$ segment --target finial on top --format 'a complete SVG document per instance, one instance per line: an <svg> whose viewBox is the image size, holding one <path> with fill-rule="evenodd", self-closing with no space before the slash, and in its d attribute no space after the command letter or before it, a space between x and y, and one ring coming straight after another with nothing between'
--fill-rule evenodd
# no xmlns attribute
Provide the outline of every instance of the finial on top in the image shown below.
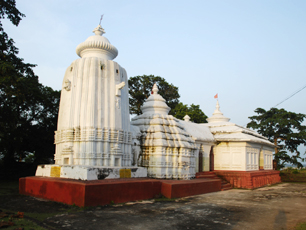
<svg viewBox="0 0 306 230"><path fill-rule="evenodd" d="M214 111L220 111L219 108L220 110L220 106L218 100L217 101L216 106L216 110Z"/></svg>
<svg viewBox="0 0 306 230"><path fill-rule="evenodd" d="M102 36L105 32L103 28L102 29L101 25L99 25L92 31L96 34L94 35L98 35Z"/></svg>
<svg viewBox="0 0 306 230"><path fill-rule="evenodd" d="M153 94L157 94L158 92L159 91L157 86L155 82L152 89Z"/></svg>
<svg viewBox="0 0 306 230"><path fill-rule="evenodd" d="M186 114L183 119L185 120L183 121L190 122L190 116L189 116Z"/></svg>
<svg viewBox="0 0 306 230"><path fill-rule="evenodd" d="M208 123L221 122L229 122L230 119L224 116L222 112L220 111L220 107L219 102L217 99L216 108L212 116L211 117L206 119L208 122Z"/></svg>

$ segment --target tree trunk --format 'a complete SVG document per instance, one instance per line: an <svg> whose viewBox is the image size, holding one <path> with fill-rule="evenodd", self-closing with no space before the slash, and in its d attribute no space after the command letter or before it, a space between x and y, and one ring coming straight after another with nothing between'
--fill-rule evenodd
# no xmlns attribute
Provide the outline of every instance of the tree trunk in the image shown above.
<svg viewBox="0 0 306 230"><path fill-rule="evenodd" d="M274 145L276 146L275 149L275 154L279 153L278 152L277 143L277 138L274 138Z"/></svg>

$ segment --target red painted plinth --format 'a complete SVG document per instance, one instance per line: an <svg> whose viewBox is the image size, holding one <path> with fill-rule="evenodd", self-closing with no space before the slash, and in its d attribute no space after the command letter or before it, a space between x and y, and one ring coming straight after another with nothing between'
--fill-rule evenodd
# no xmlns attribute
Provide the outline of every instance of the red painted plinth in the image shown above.
<svg viewBox="0 0 306 230"><path fill-rule="evenodd" d="M257 171L250 171L246 172L236 171L214 171L217 175L222 177L226 180L235 188L244 188L251 189L273 184L280 183L281 179L279 175L279 171L271 170L259 170Z"/></svg>
<svg viewBox="0 0 306 230"><path fill-rule="evenodd" d="M182 181L178 181L172 180L166 181L162 181L161 192L165 197L170 198L177 198L195 195L203 194L212 192L221 191L221 180L217 179L194 179L196 180Z"/></svg>
<svg viewBox="0 0 306 230"><path fill-rule="evenodd" d="M19 192L22 194L41 198L64 203L71 205L74 204L81 207L88 206L93 206L104 205L112 203L121 203L131 201L155 198L161 194L168 198L176 198L218 191L221 191L221 180L217 179L200 179L180 181L174 180L160 180L144 178L120 179L113 179L89 181L80 181L68 179L43 177L27 177L19 179Z"/></svg>
<svg viewBox="0 0 306 230"><path fill-rule="evenodd" d="M161 188L161 182L153 179L127 179L123 180L119 179L115 180L79 181L68 179L39 177L28 177L19 179L19 190L20 194L28 195L64 203L71 205L74 204L81 207L88 206L93 206L104 205L112 203L121 203L135 200L150 199L160 194Z"/></svg>

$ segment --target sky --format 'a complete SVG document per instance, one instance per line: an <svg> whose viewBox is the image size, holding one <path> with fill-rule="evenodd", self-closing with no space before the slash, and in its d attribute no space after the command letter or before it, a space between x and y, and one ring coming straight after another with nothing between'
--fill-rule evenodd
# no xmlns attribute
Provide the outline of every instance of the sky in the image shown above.
<svg viewBox="0 0 306 230"><path fill-rule="evenodd" d="M125 68L129 77L141 75L151 75L160 76L179 88L180 101L186 104L197 104L209 118L214 111L216 102L214 96L218 93L220 106L220 110L236 124L245 126L249 121L248 117L255 115L254 110L259 107L267 110L276 105L306 85L306 1L296 0L251 0L247 1L241 0L192 0L188 1L174 0L62 0L17 0L17 8L26 15L17 28L7 20L3 21L4 29L14 41L19 50L19 56L27 63L37 64L34 71L42 84L60 91L66 68L78 57L75 51L77 45L93 35L92 31L99 23L101 15L104 14L101 25L106 30L104 36L118 49L119 54L115 61ZM306 114L306 88L278 106L289 111Z"/></svg>

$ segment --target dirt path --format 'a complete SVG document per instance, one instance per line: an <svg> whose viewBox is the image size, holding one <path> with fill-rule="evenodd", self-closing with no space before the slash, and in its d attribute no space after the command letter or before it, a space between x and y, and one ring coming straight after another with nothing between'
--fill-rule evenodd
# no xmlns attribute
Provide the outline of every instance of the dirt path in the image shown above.
<svg viewBox="0 0 306 230"><path fill-rule="evenodd" d="M258 229L262 230L267 229L292 229L297 223L306 221L306 183L301 184L289 183L285 183L274 186L251 190L244 190L238 189L195 196L173 201L152 201L132 202L120 205L115 205L82 209L80 208L42 200L15 194L8 196L0 195L0 209L25 212L25 216L34 218L39 225L49 229L118 229L122 230L127 229L210 229L218 230L235 229L250 229L254 230ZM37 218L35 219L35 213L37 214Z"/></svg>

